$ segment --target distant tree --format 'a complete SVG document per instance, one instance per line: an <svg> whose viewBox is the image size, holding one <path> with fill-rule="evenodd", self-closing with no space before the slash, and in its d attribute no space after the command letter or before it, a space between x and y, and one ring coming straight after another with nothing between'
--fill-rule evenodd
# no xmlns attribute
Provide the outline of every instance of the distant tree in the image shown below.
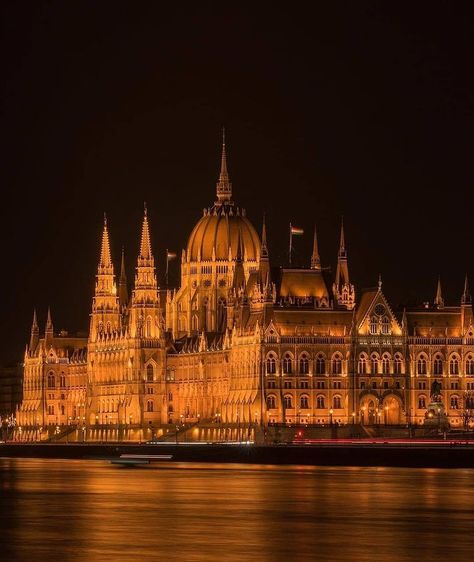
<svg viewBox="0 0 474 562"><path fill-rule="evenodd" d="M474 418L474 393L472 392L466 391L463 396L462 401L462 407L460 412L460 416L462 420L464 429L468 429L470 423Z"/></svg>

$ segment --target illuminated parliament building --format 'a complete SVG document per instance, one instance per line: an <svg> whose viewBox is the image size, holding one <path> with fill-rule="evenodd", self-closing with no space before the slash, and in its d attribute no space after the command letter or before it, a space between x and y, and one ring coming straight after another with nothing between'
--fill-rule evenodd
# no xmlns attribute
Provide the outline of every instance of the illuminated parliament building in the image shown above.
<svg viewBox="0 0 474 562"><path fill-rule="evenodd" d="M224 143L215 203L205 210L190 234L186 249L182 251L179 288L160 290L151 241L149 218L145 209L132 291L129 295L123 257L119 276L111 254L108 226L104 221L88 337L75 337L55 331L49 310L45 328L41 334L35 314L24 358L23 400L16 414L17 424L26 427L71 425L155 428L169 424L217 421L227 424L363 424L424 424L430 411L433 383L439 383L438 401L451 426L462 426L463 399L474 387L474 333L472 307L467 278L457 306L444 304L440 282L434 302L396 315L383 292L380 280L376 288L359 292L351 282L343 227L341 231L335 273L321 266L316 233L307 268L277 266L268 251L265 223L260 234L233 198Z"/></svg>

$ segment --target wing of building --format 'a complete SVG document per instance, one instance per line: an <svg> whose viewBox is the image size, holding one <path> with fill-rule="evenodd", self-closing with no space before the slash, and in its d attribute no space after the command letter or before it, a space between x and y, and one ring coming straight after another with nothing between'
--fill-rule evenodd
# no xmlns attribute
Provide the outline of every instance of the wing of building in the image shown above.
<svg viewBox="0 0 474 562"><path fill-rule="evenodd" d="M316 233L309 268L279 267L270 260L264 223L260 237L243 209L234 203L225 147L223 143L220 174L214 204L203 211L182 253L180 286L174 290L159 290L152 247L149 220L145 209L133 286L129 299L123 256L120 274L117 278L111 254L107 220L104 224L88 337L71 337L65 333L55 333L50 312L42 338L34 315L30 341L24 356L23 401L17 413L18 424L25 427L78 424L89 427L124 426L142 428L217 418L225 423L365 423L425 423L431 404L440 404L452 425L461 424L464 405L474 387L474 335L471 300L467 280L458 306L444 306L440 283L434 303L396 316L383 293L382 286L356 294L350 279L344 231L342 226L335 278L321 264Z"/></svg>

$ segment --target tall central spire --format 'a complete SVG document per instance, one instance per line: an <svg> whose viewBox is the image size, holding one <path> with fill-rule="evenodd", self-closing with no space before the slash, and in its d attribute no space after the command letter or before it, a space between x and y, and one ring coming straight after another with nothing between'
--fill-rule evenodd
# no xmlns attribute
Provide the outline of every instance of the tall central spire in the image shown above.
<svg viewBox="0 0 474 562"><path fill-rule="evenodd" d="M217 183L216 189L218 201L217 202L222 204L231 200L232 194L232 184L229 178L227 167L227 160L225 138L225 130L223 127L222 134L222 142L221 165L219 179Z"/></svg>
<svg viewBox="0 0 474 562"><path fill-rule="evenodd" d="M141 261L153 261L153 258L151 248L147 210L146 203L144 206L144 217L142 227L141 243L140 247L139 262L139 266Z"/></svg>
<svg viewBox="0 0 474 562"><path fill-rule="evenodd" d="M99 270L105 271L108 270L113 270L112 260L111 257L109 236L107 222L107 218L104 212L104 222L102 238L101 247L100 259L99 264Z"/></svg>

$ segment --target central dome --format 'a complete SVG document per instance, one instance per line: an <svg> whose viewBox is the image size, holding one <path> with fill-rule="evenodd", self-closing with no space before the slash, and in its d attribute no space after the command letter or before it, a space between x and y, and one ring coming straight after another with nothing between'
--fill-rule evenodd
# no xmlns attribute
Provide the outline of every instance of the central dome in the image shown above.
<svg viewBox="0 0 474 562"><path fill-rule="evenodd" d="M240 243L242 248L242 260L259 261L260 239L253 226L245 215L245 210L234 206L232 200L232 188L227 169L227 162L225 140L223 136L220 176L216 188L217 200L212 208L204 209L204 214L194 228L189 239L187 249L187 261L210 261L214 257L218 260L229 260L229 249L233 260L236 258Z"/></svg>
<svg viewBox="0 0 474 562"><path fill-rule="evenodd" d="M187 249L188 260L193 261L201 260L205 261L212 260L214 254L216 260L229 260L229 247L233 260L237 257L239 240L242 244L242 260L259 260L260 240L258 234L250 221L246 218L244 210L235 209L229 205L221 205L205 211L203 216L195 226L189 238Z"/></svg>

